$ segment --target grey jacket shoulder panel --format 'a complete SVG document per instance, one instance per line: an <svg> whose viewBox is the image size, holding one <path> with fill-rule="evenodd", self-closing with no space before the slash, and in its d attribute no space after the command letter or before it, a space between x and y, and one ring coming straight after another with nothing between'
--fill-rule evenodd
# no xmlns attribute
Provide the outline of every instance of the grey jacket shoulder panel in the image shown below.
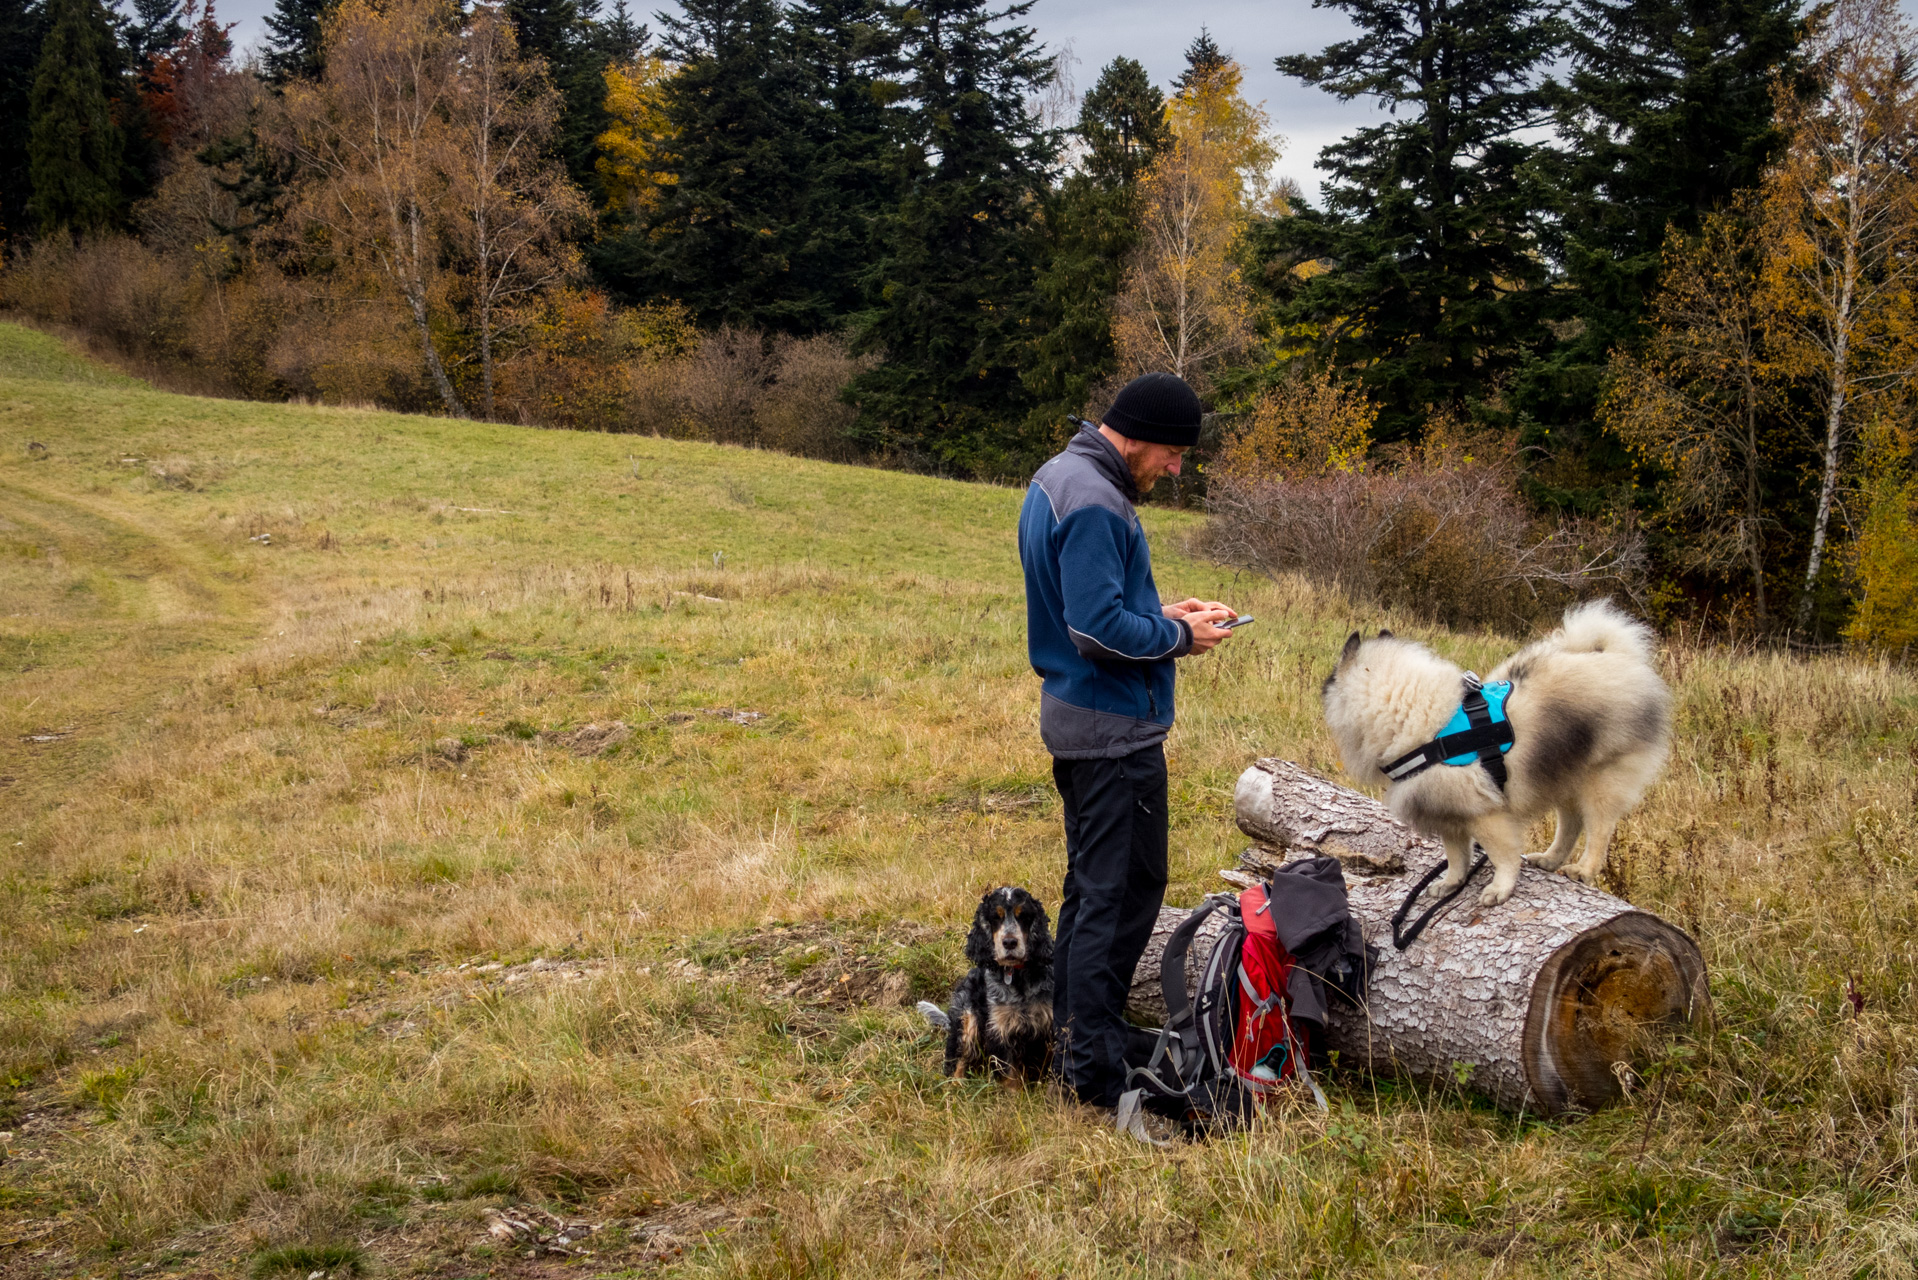
<svg viewBox="0 0 1918 1280"><path fill-rule="evenodd" d="M1070 442L1067 449L1040 467L1031 480L1047 497L1055 521L1061 521L1074 512L1091 506L1112 511L1129 525L1137 523L1136 509L1121 485L1129 486L1130 479L1116 450L1094 431L1083 431Z"/></svg>

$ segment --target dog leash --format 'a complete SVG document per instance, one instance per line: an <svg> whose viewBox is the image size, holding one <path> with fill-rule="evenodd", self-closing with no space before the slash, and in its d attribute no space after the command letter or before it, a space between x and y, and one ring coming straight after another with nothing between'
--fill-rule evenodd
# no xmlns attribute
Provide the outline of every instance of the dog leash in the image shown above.
<svg viewBox="0 0 1918 1280"><path fill-rule="evenodd" d="M1481 851L1461 882L1445 894L1413 922L1408 931L1403 928L1407 916L1425 889L1449 867L1449 859L1439 862L1413 888L1391 918L1394 945L1397 950L1404 951L1414 942L1441 909L1454 900L1489 861L1489 857Z"/></svg>

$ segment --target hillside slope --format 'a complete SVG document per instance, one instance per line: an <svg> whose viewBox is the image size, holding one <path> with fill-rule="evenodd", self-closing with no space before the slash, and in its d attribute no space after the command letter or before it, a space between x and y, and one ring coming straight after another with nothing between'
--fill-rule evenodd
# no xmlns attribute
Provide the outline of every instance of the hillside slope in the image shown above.
<svg viewBox="0 0 1918 1280"><path fill-rule="evenodd" d="M1332 1120L1289 1114L1248 1138L1150 1153L1043 1096L938 1081L938 1048L903 1001L942 993L960 967L958 933L981 889L1010 880L1057 898L1058 814L1037 732L1012 529L1020 492L690 443L173 396L92 366L37 332L0 324L0 1132L0 1275L542 1274L923 1275L1600 1273L1897 1273L1913 1264L1914 896L1912 771L1918 687L1886 667L1671 650L1682 735L1672 774L1622 832L1616 887L1700 934L1724 1025L1616 1111L1578 1123L1513 1122L1458 1096L1340 1077ZM1245 580L1180 554L1191 515L1147 512L1162 587L1231 600L1260 622L1187 670L1173 742L1174 901L1195 902L1235 851L1230 784L1259 753L1335 767L1317 720L1317 683L1348 628L1390 624L1483 671L1508 642L1427 632L1288 583Z"/></svg>

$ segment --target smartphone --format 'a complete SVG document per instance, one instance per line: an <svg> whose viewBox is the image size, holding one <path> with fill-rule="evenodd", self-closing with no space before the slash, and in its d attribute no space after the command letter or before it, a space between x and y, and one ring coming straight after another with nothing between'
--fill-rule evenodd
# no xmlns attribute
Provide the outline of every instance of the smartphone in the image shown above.
<svg viewBox="0 0 1918 1280"><path fill-rule="evenodd" d="M1230 620L1217 624L1222 629L1231 630L1253 622L1255 618L1250 615L1240 615Z"/></svg>

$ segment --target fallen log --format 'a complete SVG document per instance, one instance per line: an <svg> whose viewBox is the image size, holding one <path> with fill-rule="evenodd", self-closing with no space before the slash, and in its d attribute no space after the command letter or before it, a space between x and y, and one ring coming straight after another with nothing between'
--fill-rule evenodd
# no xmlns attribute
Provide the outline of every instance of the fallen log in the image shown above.
<svg viewBox="0 0 1918 1280"><path fill-rule="evenodd" d="M1597 1109L1616 1099L1669 1035L1710 1016L1703 956L1688 935L1663 920L1597 889L1527 865L1510 902L1488 909L1476 903L1487 869L1402 953L1393 947L1390 919L1411 886L1445 857L1441 846L1400 824L1382 804L1286 761L1262 758L1242 774L1234 800L1238 825L1259 844L1241 854L1241 869L1260 877L1291 857L1334 855L1345 865L1350 903L1377 955L1364 1012L1335 1009L1326 1039L1343 1061L1426 1079L1459 1079L1507 1109L1550 1113ZM1165 940L1188 911L1166 908L1134 979L1130 1009L1144 1023L1163 1020L1158 973ZM1187 962L1189 991L1221 928L1208 921ZM1418 910L1437 899L1429 890Z"/></svg>

